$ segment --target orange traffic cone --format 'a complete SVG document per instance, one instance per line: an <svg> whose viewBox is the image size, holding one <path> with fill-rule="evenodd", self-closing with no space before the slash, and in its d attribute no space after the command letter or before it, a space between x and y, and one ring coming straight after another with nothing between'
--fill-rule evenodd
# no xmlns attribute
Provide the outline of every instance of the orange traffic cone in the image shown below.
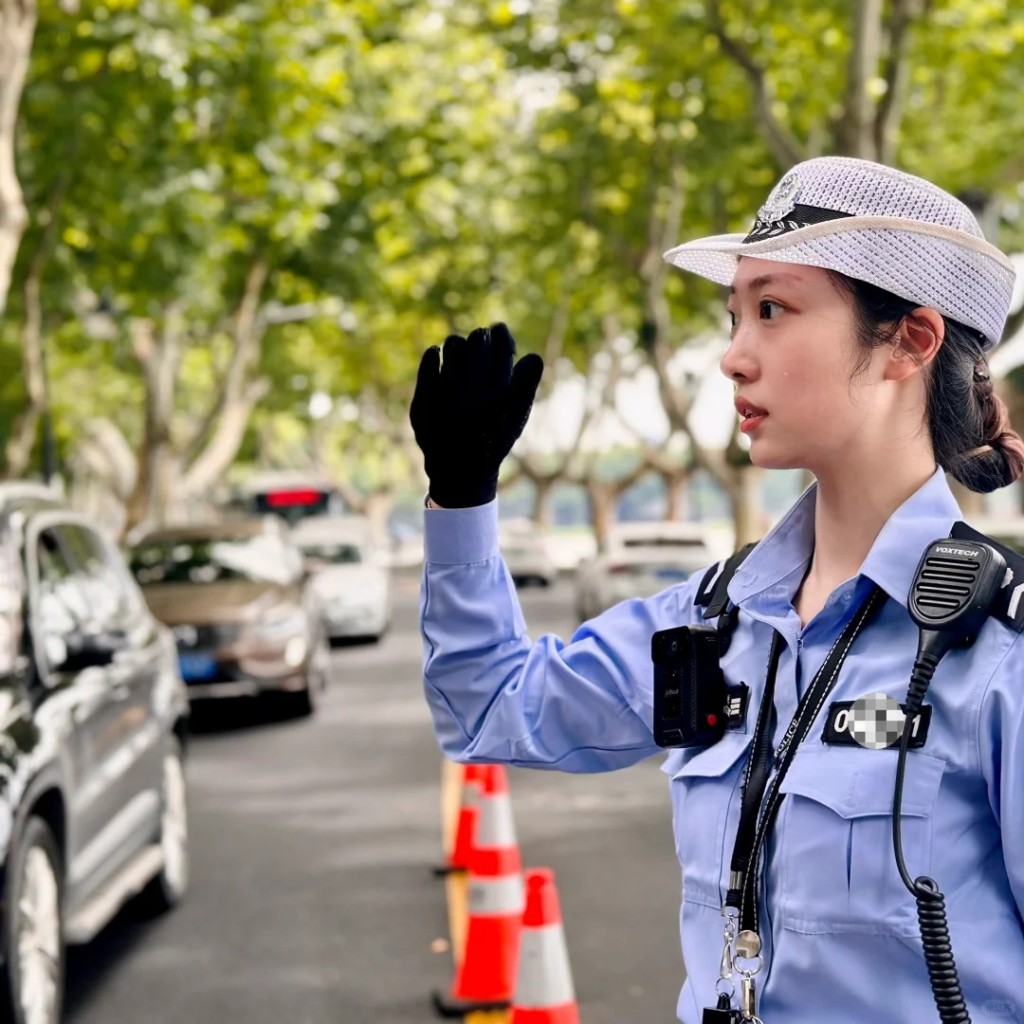
<svg viewBox="0 0 1024 1024"><path fill-rule="evenodd" d="M435 875L446 875L452 872L468 870L470 854L474 841L481 780L485 766L477 765L458 765L461 776L458 814L445 864L434 869Z"/></svg>
<svg viewBox="0 0 1024 1024"><path fill-rule="evenodd" d="M460 808L465 770L464 766L442 756L440 787L441 833L443 856L443 863L446 865L450 856L455 837ZM443 868L434 868L436 874L444 874Z"/></svg>
<svg viewBox="0 0 1024 1024"><path fill-rule="evenodd" d="M508 1009L515 985L524 902L523 881L520 855L516 837L506 774L503 767L490 765L483 768L483 780L478 809L477 833L470 857L468 877L468 911L463 955L458 963L449 999L434 993L435 1008L442 1017L462 1017L474 1012Z"/></svg>
<svg viewBox="0 0 1024 1024"><path fill-rule="evenodd" d="M462 800L457 824L447 865L443 868L435 869L437 873L446 875L445 881L451 946L454 962L457 968L461 964L464 952L467 926L469 887L467 874L476 836L480 790L485 766L469 765L464 767L462 787Z"/></svg>
<svg viewBox="0 0 1024 1024"><path fill-rule="evenodd" d="M526 899L518 974L512 1009L511 1024L579 1024L579 1014L574 991L554 874L550 869L543 868L526 872Z"/></svg>

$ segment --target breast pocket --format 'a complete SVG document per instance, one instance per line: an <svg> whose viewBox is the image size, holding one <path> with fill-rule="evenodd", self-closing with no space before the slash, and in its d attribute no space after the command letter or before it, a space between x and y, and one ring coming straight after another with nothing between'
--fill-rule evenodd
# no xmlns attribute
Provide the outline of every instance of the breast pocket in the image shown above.
<svg viewBox="0 0 1024 1024"><path fill-rule="evenodd" d="M667 760L664 770L670 775L676 850L683 868L684 882L684 901L720 908L723 896L721 882L732 852L726 845L727 837L734 839L739 810L739 786L750 742L750 735L728 734L722 740L707 749L696 751L679 751Z"/></svg>
<svg viewBox="0 0 1024 1024"><path fill-rule="evenodd" d="M919 937L914 899L903 884L896 865L892 839L892 812L897 752L825 747L799 750L780 788L787 795L782 815L783 829L775 855L783 859L780 924L805 933L852 931ZM916 750L908 756L902 805L901 830L904 859L912 878L929 873L931 865L932 814L945 765L943 761Z"/></svg>

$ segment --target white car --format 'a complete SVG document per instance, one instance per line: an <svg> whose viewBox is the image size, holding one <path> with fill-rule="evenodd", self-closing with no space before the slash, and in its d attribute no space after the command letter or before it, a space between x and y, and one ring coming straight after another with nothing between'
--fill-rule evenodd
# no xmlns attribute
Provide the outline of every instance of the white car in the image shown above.
<svg viewBox="0 0 1024 1024"><path fill-rule="evenodd" d="M503 558L514 583L518 586L537 584L544 587L550 586L556 579L557 571L543 535L533 522L525 519L503 520L499 525L499 545Z"/></svg>
<svg viewBox="0 0 1024 1024"><path fill-rule="evenodd" d="M347 515L335 517L311 517L301 520L292 530L292 539L302 552L312 585L322 604L327 634L331 640L354 639L379 640L390 626L392 614L392 591L390 575L374 543L369 521L361 516Z"/></svg>
<svg viewBox="0 0 1024 1024"><path fill-rule="evenodd" d="M971 516L966 518L966 522L980 532L1018 553L1024 554L1024 517L1014 515L1008 517L986 516Z"/></svg>
<svg viewBox="0 0 1024 1024"><path fill-rule="evenodd" d="M619 523L612 528L605 551L581 562L576 575L576 612L581 621L592 618L623 600L649 597L671 586L684 581L695 572L707 567L714 561L703 529L699 524L671 521Z"/></svg>

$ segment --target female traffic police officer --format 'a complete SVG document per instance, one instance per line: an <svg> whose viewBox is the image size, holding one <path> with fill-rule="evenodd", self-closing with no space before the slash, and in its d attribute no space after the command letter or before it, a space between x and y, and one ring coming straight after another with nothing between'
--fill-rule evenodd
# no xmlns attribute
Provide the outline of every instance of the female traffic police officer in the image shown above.
<svg viewBox="0 0 1024 1024"><path fill-rule="evenodd" d="M750 687L739 719L712 745L671 750L667 757L677 851L684 873L680 932L687 975L677 1006L680 1021L759 1019L768 1024L910 1024L937 1020L914 902L897 869L892 839L897 737L918 639L907 598L922 553L961 517L943 470L978 492L995 490L1020 476L1024 450L988 377L984 352L1000 339L1015 280L1011 262L985 240L966 206L926 181L869 161L826 157L799 164L775 186L750 232L691 241L666 253L667 262L731 287L732 340L720 366L736 388L736 406L756 466L808 469L816 481L738 567L727 586L734 631L720 663L727 683ZM524 427L542 370L536 355L514 361L514 344L505 326L494 325L424 353L410 414L429 480L422 604L426 692L441 748L453 759L592 772L624 767L659 752L652 735L652 634L705 621L697 594L715 575L702 573L647 600L628 600L580 626L567 644L553 635L530 639L497 543L496 483L499 464ZM906 765L902 802L902 855L911 874L929 873L943 890L963 997L974 1022L1024 1021L1024 646L1008 622L989 617L971 646L951 651L935 673ZM740 946L725 898L740 881L733 859L755 733L769 676L774 690L764 714L771 777L800 702L834 647L846 655L826 697L817 699L778 788L778 808L755 866L753 941ZM757 1006L729 997L752 976ZM886 732L886 704L900 722Z"/></svg>

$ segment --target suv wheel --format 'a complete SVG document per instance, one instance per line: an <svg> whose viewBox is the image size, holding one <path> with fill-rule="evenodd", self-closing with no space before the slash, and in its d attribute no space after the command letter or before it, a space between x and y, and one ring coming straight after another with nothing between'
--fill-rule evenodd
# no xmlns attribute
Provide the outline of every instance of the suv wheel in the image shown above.
<svg viewBox="0 0 1024 1024"><path fill-rule="evenodd" d="M143 910L153 915L165 912L179 903L187 891L189 879L189 838L187 808L187 795L181 745L176 739L164 757L162 780L162 810L159 842L163 853L163 866L139 897Z"/></svg>
<svg viewBox="0 0 1024 1024"><path fill-rule="evenodd" d="M60 1021L64 986L65 953L61 912L63 883L62 860L53 832L41 818L30 817L21 836L16 839L9 868L3 925L9 954L0 976L0 1020L7 1024L56 1024Z"/></svg>
<svg viewBox="0 0 1024 1024"><path fill-rule="evenodd" d="M326 637L319 642L317 653L313 657L306 673L306 685L304 689L286 695L287 711L294 717L306 717L315 713L319 699L326 691L330 677L331 648Z"/></svg>

